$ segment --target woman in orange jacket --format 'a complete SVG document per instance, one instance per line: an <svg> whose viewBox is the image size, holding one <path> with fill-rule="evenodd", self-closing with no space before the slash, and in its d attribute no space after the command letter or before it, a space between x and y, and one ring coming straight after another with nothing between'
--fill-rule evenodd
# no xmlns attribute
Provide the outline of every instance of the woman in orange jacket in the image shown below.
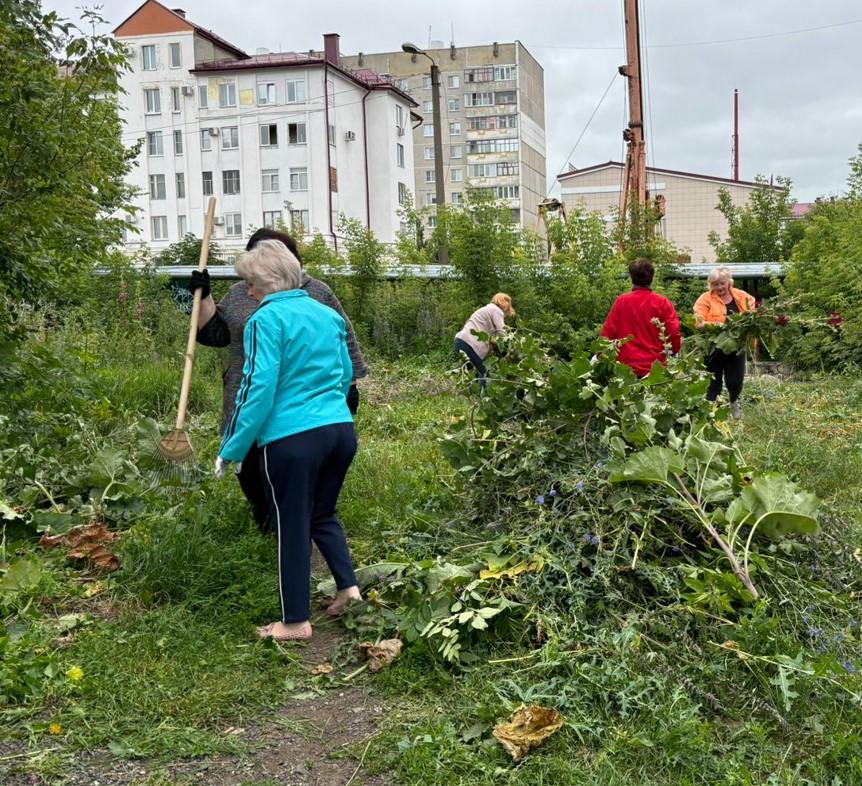
<svg viewBox="0 0 862 786"><path fill-rule="evenodd" d="M723 324L729 315L753 310L755 306L754 298L742 290L734 288L731 271L726 267L720 266L715 268L709 273L708 280L709 290L698 298L693 308L698 327L708 324ZM706 367L714 375L707 392L707 399L714 402L722 390L722 381L727 388L730 403L731 413L734 418L741 418L742 414L739 398L743 385L745 370L745 352L726 353L716 348L706 359Z"/></svg>

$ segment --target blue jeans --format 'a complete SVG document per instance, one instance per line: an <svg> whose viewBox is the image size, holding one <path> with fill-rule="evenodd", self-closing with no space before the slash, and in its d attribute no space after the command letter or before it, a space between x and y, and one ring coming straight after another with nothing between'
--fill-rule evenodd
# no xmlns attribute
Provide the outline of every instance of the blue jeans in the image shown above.
<svg viewBox="0 0 862 786"><path fill-rule="evenodd" d="M469 362L476 371L477 379L481 390L485 389L487 384L486 377L486 368L483 361L469 344L460 338L456 338L454 344L454 349L456 353L464 353L467 357Z"/></svg>
<svg viewBox="0 0 862 786"><path fill-rule="evenodd" d="M326 561L339 591L357 584L345 533L336 514L337 500L347 472L357 448L353 422L323 426L280 439L266 445L261 450L264 476L270 501L270 520L277 528L280 597L283 623L294 623L308 620L310 615L310 563L311 541L315 543Z"/></svg>

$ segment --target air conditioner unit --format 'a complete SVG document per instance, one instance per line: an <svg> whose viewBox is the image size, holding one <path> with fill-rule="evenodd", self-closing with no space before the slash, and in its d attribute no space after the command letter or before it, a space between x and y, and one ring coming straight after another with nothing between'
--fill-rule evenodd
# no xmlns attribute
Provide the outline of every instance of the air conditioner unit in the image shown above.
<svg viewBox="0 0 862 786"><path fill-rule="evenodd" d="M212 128L212 127L207 129L208 132L210 136L215 137L219 136L219 129L217 128Z"/></svg>
<svg viewBox="0 0 862 786"><path fill-rule="evenodd" d="M218 217L215 217L213 223L217 226L223 226L225 222L224 218L220 216L216 216Z"/></svg>
<svg viewBox="0 0 862 786"><path fill-rule="evenodd" d="M354 131L349 131L345 132L345 140L348 141L355 141L356 137L356 135Z"/></svg>
<svg viewBox="0 0 862 786"><path fill-rule="evenodd" d="M181 91L183 96L193 96L194 94L194 88L190 86L183 86Z"/></svg>

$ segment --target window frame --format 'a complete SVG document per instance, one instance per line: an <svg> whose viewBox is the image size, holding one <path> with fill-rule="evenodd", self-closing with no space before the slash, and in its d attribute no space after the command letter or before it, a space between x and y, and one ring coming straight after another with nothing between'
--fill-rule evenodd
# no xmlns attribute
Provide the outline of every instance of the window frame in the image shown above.
<svg viewBox="0 0 862 786"><path fill-rule="evenodd" d="M202 170L201 174L202 176L202 190L203 196L210 196L214 195L214 178L212 170ZM209 184L209 188L207 190L207 184Z"/></svg>
<svg viewBox="0 0 862 786"><path fill-rule="evenodd" d="M285 81L285 103L290 104L297 104L306 103L308 99L306 79L293 80L289 79ZM294 98L290 99L291 90L293 90ZM297 85L301 85L301 90L297 90ZM300 98L298 93L302 93Z"/></svg>
<svg viewBox="0 0 862 786"><path fill-rule="evenodd" d="M157 52L157 48L155 44L146 44L141 46L142 61L142 71L153 71L157 70L157 65L158 59ZM149 52L152 56L151 67L147 67L147 55Z"/></svg>
<svg viewBox="0 0 862 786"><path fill-rule="evenodd" d="M149 115L152 116L161 114L161 102L160 98L161 90L157 87L148 87L143 89L145 101L145 115ZM156 108L150 108L152 104ZM156 100L151 101L152 97Z"/></svg>
<svg viewBox="0 0 862 786"><path fill-rule="evenodd" d="M233 108L237 106L237 85L236 81L223 81L219 83L219 108ZM231 99L232 97L232 102L227 102Z"/></svg>
<svg viewBox="0 0 862 786"><path fill-rule="evenodd" d="M174 155L177 156L184 156L184 137L182 129L177 129L172 132Z"/></svg>
<svg viewBox="0 0 862 786"><path fill-rule="evenodd" d="M264 123L259 126L259 139L260 147L265 148L278 148L278 123ZM264 142L265 130L268 141ZM275 142L272 141L273 133L275 137Z"/></svg>
<svg viewBox="0 0 862 786"><path fill-rule="evenodd" d="M175 179L176 199L185 199L187 194L185 181L184 172L177 172L175 175Z"/></svg>
<svg viewBox="0 0 862 786"><path fill-rule="evenodd" d="M276 168L272 169L261 169L261 193L280 193L280 173L279 169ZM269 178L269 187L267 187L267 178Z"/></svg>
<svg viewBox="0 0 862 786"><path fill-rule="evenodd" d="M223 196L235 196L241 194L241 175L239 169L226 169L222 171L222 192Z"/></svg>
<svg viewBox="0 0 862 786"><path fill-rule="evenodd" d="M169 239L168 234L167 215L159 215L157 216L151 216L151 240L156 241L165 241ZM165 231L157 236L156 229L157 225Z"/></svg>
<svg viewBox="0 0 862 786"><path fill-rule="evenodd" d="M225 233L225 237L241 237L243 233L242 230L242 212L230 212L223 215L224 219ZM229 231L233 229L238 231Z"/></svg>
<svg viewBox="0 0 862 786"><path fill-rule="evenodd" d="M219 132L221 144L220 146L222 151L231 150L239 150L239 126L224 126L220 128ZM231 142L235 140L236 144L234 145L226 145L225 143L229 137Z"/></svg>
<svg viewBox="0 0 862 786"><path fill-rule="evenodd" d="M151 201L160 201L166 199L166 179L164 174L149 174L149 196Z"/></svg>
<svg viewBox="0 0 862 786"><path fill-rule="evenodd" d="M146 131L147 151L147 157L164 157L164 151L162 131L158 130L158 131ZM155 143L156 152L152 152L154 141Z"/></svg>
<svg viewBox="0 0 862 786"><path fill-rule="evenodd" d="M291 167L289 170L289 190L292 192L308 192L308 167ZM304 188L303 185L303 179L304 181ZM297 185L294 185L295 181Z"/></svg>
<svg viewBox="0 0 862 786"><path fill-rule="evenodd" d="M292 123L290 121L287 125L288 129L288 145L307 145L307 122L303 122L297 121ZM295 139L291 139L291 127L294 127L295 131ZM302 137L301 141L299 140L300 134L300 127L302 131Z"/></svg>
<svg viewBox="0 0 862 786"><path fill-rule="evenodd" d="M168 47L169 59L168 57L169 64L169 68L174 69L178 69L182 67L182 51L180 42L169 42ZM175 51L177 55L175 63L174 61L174 55Z"/></svg>

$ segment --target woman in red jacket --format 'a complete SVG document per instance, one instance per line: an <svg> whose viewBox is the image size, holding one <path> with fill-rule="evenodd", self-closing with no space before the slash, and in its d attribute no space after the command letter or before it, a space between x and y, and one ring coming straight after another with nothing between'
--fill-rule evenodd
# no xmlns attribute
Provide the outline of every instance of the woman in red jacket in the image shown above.
<svg viewBox="0 0 862 786"><path fill-rule="evenodd" d="M680 323L673 304L666 298L654 292L650 289L654 276L654 266L649 258L641 257L629 264L629 272L633 286L632 291L619 296L612 305L599 335L612 340L631 338L619 348L617 361L631 367L639 377L647 376L655 362L666 364L665 340L670 346L673 355L679 352L681 342Z"/></svg>
<svg viewBox="0 0 862 786"><path fill-rule="evenodd" d="M693 309L699 328L706 324L723 324L731 314L752 311L755 306L754 298L742 290L734 288L731 271L726 266L715 267L709 274L708 279L709 290L701 295L696 302ZM743 386L745 370L745 352L726 353L716 348L706 359L706 367L714 375L707 392L708 401L715 401L722 389L722 377L727 388L732 416L737 419L742 417L741 405L738 400Z"/></svg>

